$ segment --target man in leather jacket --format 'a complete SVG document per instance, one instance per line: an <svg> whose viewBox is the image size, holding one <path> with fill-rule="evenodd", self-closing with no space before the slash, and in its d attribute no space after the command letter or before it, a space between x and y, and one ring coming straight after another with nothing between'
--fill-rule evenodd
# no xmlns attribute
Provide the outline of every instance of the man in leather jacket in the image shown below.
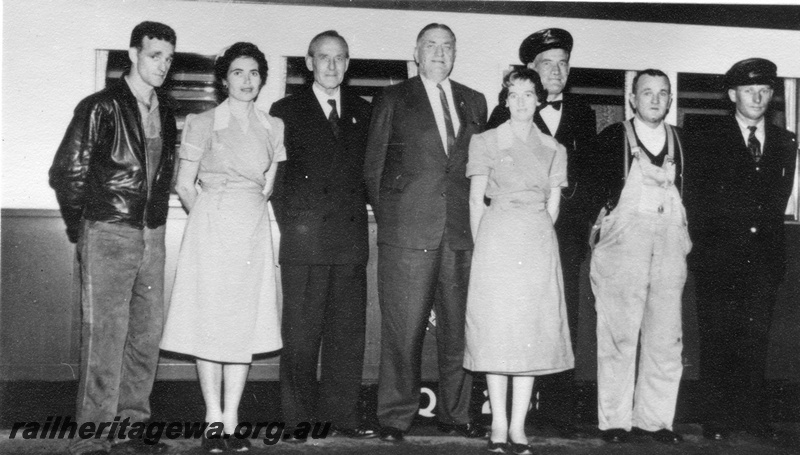
<svg viewBox="0 0 800 455"><path fill-rule="evenodd" d="M143 22L135 27L131 36L129 56L132 63L130 72L118 83L86 98L79 103L50 170L50 184L55 190L70 241L77 242L81 279L82 331L80 376L76 410L78 424L120 421L143 422L150 418L149 398L156 371L163 323L165 246L164 235L173 170L176 129L174 114L167 95L155 91L165 80L174 54L176 35L171 27L155 22ZM115 436L104 433L94 438L78 438L69 446L72 454L108 454ZM137 438L130 443L153 452L166 451L166 444L147 445Z"/></svg>

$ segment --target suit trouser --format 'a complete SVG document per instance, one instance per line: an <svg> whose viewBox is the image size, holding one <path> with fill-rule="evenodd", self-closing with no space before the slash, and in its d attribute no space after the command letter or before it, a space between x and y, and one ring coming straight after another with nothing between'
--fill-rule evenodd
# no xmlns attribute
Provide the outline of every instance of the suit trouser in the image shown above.
<svg viewBox="0 0 800 455"><path fill-rule="evenodd" d="M579 220L574 219L558 218L555 227L558 238L564 286L564 294L567 311L568 322L573 349L577 353L578 347L577 342L580 299L580 276L581 266L586 254L589 228L576 232L575 227L583 226ZM562 372L537 377L534 386L535 392L538 393L539 407L536 413L536 419L561 424L575 424L577 417L576 411L578 394L575 382L575 370L571 369Z"/></svg>
<svg viewBox="0 0 800 455"><path fill-rule="evenodd" d="M383 244L379 245L378 282L382 321L381 355L377 411L380 424L407 431L419 407L421 372L421 355L425 332L431 308L435 309L439 385L438 420L446 424L464 424L469 422L469 405L473 378L463 368L466 298L472 254L471 250L452 251L444 241L438 250L419 250L395 247Z"/></svg>
<svg viewBox="0 0 800 455"><path fill-rule="evenodd" d="M596 249L592 262L591 279L596 300L598 352L598 420L600 430L619 428L629 430L633 426L650 431L672 428L682 370L682 293L687 276L686 257L688 250L684 225L657 223L658 215L640 214L619 217L609 234L612 240L616 237L616 246L600 254ZM636 359L639 342L641 346L637 376Z"/></svg>
<svg viewBox="0 0 800 455"><path fill-rule="evenodd" d="M765 380L769 343L769 334L779 285L782 278L781 267L764 263L774 261L759 261L756 254L751 260L725 269L701 270L695 272L699 331L700 335L700 370L707 401L705 422L722 424L739 430L766 424L770 418Z"/></svg>
<svg viewBox="0 0 800 455"><path fill-rule="evenodd" d="M281 355L280 366L281 400L284 419L290 426L301 422L330 421L337 427L354 428L361 424L358 412L358 401L362 380L365 340L367 291L366 286L366 267L363 263L337 265L281 265L283 301L282 336L284 345ZM317 383L317 368L321 345L321 381Z"/></svg>
<svg viewBox="0 0 800 455"><path fill-rule="evenodd" d="M78 243L81 281L82 327L80 379L77 400L77 420L79 424L86 422L112 422L115 416L135 422L145 421L150 418L150 396L157 368L164 315L164 299L165 227L140 230L126 225L89 221L84 221L82 234ZM70 448L71 454L111 447L111 439L104 437L97 439L75 439Z"/></svg>

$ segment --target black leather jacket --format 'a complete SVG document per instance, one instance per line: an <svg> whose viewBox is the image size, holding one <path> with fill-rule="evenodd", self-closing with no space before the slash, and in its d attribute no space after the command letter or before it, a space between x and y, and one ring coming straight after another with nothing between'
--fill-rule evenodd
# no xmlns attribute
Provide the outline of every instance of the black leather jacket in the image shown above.
<svg viewBox="0 0 800 455"><path fill-rule="evenodd" d="M159 106L163 147L160 162L150 186L148 186L144 132L136 99L125 80L121 81L82 100L75 110L74 116L58 149L50 173L50 185L55 190L70 241L77 241L81 219L126 224L139 229L158 227L166 223L167 211L175 158L176 125L171 100L166 94L157 92Z"/></svg>

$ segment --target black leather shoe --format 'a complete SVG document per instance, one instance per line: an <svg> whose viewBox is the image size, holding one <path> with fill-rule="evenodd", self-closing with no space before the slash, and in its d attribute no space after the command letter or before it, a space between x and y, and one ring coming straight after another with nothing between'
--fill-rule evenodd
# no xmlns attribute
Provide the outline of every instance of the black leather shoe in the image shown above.
<svg viewBox="0 0 800 455"><path fill-rule="evenodd" d="M716 441L722 441L728 439L730 435L730 430L722 426L709 424L711 425L703 425L703 429L702 434L704 438L709 440Z"/></svg>
<svg viewBox="0 0 800 455"><path fill-rule="evenodd" d="M511 452L517 455L533 455L533 450L532 446L528 444L509 442L508 445Z"/></svg>
<svg viewBox="0 0 800 455"><path fill-rule="evenodd" d="M451 434L459 434L467 438L483 438L488 435L488 431L480 425L479 425L472 422L464 424L452 424L438 423L437 427L440 432Z"/></svg>
<svg viewBox="0 0 800 455"><path fill-rule="evenodd" d="M487 451L491 453L496 453L505 454L509 447L508 442L494 442L489 439L487 446Z"/></svg>
<svg viewBox="0 0 800 455"><path fill-rule="evenodd" d="M154 444L147 444L143 438L132 438L129 442L121 444L120 447L125 449L127 451L131 451L137 453L158 454L167 452L169 450L169 446L161 441Z"/></svg>
<svg viewBox="0 0 800 455"><path fill-rule="evenodd" d="M221 438L217 437L207 438L204 434L201 439L201 446L206 452L211 453L221 453L227 451L227 445L225 440Z"/></svg>
<svg viewBox="0 0 800 455"><path fill-rule="evenodd" d="M398 443L404 441L404 432L398 428L392 427L381 427L379 434L382 441L389 442Z"/></svg>
<svg viewBox="0 0 800 455"><path fill-rule="evenodd" d="M359 426L361 427L354 428L334 427L332 430L334 436L339 435L353 439L370 439L379 437L379 432L371 428L364 426Z"/></svg>
<svg viewBox="0 0 800 455"><path fill-rule="evenodd" d="M655 431L649 431L637 427L633 427L630 434L637 436L643 436L648 437L657 442L668 444L676 444L684 441L681 435L668 429L662 429Z"/></svg>
<svg viewBox="0 0 800 455"><path fill-rule="evenodd" d="M625 443L629 441L630 433L622 428L617 428L610 429L601 431L601 437L605 442L610 443Z"/></svg>

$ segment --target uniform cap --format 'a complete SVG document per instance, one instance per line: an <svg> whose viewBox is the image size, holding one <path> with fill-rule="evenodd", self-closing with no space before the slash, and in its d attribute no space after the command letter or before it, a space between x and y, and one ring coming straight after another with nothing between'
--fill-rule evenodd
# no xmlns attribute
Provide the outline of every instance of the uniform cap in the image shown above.
<svg viewBox="0 0 800 455"><path fill-rule="evenodd" d="M777 82L777 66L771 61L761 58L750 58L736 63L731 67L725 75L725 83L728 88L732 88L744 85L768 85L773 88Z"/></svg>
<svg viewBox="0 0 800 455"><path fill-rule="evenodd" d="M558 28L548 28L536 32L527 37L522 43L519 50L519 56L522 63L526 65L534 60L536 56L542 52L553 49L563 49L570 54L573 46L573 39L571 35L568 31Z"/></svg>

